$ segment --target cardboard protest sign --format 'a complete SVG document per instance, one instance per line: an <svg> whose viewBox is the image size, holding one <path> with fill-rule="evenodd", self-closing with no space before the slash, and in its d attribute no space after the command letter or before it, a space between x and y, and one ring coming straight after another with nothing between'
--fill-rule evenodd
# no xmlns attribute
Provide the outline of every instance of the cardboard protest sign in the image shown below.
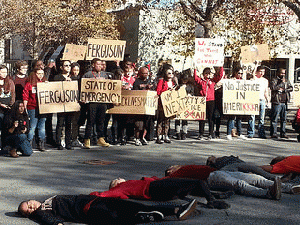
<svg viewBox="0 0 300 225"><path fill-rule="evenodd" d="M259 115L259 98L260 86L259 81L251 80L241 80L225 79L222 81L223 85L223 114L244 115Z"/></svg>
<svg viewBox="0 0 300 225"><path fill-rule="evenodd" d="M108 103L120 103L121 101L121 80L100 79L90 78L82 78L81 81L81 89L80 100L84 102L89 102Z"/></svg>
<svg viewBox="0 0 300 225"><path fill-rule="evenodd" d="M87 49L87 46L82 45L66 44L66 46L65 46L62 60L68 60L73 61L84 60L85 58L86 53Z"/></svg>
<svg viewBox="0 0 300 225"><path fill-rule="evenodd" d="M181 88L177 90L171 89L173 90L168 90L162 93L161 95L161 99L164 112L165 116L168 117L174 116L183 112L186 110L186 99L185 99L187 95L185 88L186 87L181 87Z"/></svg>
<svg viewBox="0 0 300 225"><path fill-rule="evenodd" d="M98 59L109 61L118 60L122 61L124 57L125 51L126 41L116 40L93 39L92 39L88 39L87 51L86 60L91 60L94 58L100 58Z"/></svg>
<svg viewBox="0 0 300 225"><path fill-rule="evenodd" d="M47 82L37 83L37 93L39 108L39 114L52 113L69 112L76 111L80 111L80 106L78 102L79 98L78 81L61 81L59 82Z"/></svg>
<svg viewBox="0 0 300 225"><path fill-rule="evenodd" d="M201 66L206 67L219 66L223 66L224 62L224 51L225 43L224 39L201 38L200 38L196 38L195 41L195 54L194 59L195 65L199 67Z"/></svg>
<svg viewBox="0 0 300 225"><path fill-rule="evenodd" d="M293 96L293 105L297 107L300 106L300 83L295 83L293 86L293 92L291 93Z"/></svg>
<svg viewBox="0 0 300 225"><path fill-rule="evenodd" d="M262 44L260 45L242 46L241 49L241 53L240 55L242 64L252 63L256 61L270 60L270 50L268 45L266 44Z"/></svg>
<svg viewBox="0 0 300 225"><path fill-rule="evenodd" d="M155 115L157 107L158 101L157 91L139 90L122 90L121 95L121 101L120 105L117 105L110 109L108 111L109 114L131 114L150 115Z"/></svg>
<svg viewBox="0 0 300 225"><path fill-rule="evenodd" d="M185 111L177 116L176 115L176 119L185 120L205 120L206 118L206 99L205 97L195 96L187 96L186 99L186 111Z"/></svg>

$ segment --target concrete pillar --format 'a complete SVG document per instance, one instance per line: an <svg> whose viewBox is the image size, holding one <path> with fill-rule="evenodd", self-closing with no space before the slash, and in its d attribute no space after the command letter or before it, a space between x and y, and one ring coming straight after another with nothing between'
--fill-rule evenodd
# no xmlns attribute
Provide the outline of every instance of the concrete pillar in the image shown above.
<svg viewBox="0 0 300 225"><path fill-rule="evenodd" d="M295 63L295 57L293 53L291 53L289 57L288 64L288 68L286 69L288 69L287 73L288 71L287 76L288 80L292 83L294 83L294 79Z"/></svg>

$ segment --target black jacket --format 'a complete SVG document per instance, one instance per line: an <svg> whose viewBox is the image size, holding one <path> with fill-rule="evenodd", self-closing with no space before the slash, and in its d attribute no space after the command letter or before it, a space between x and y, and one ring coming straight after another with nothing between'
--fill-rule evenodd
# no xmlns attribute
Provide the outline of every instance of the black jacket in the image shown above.
<svg viewBox="0 0 300 225"><path fill-rule="evenodd" d="M289 81L287 79L284 83L279 77L277 77L273 79L270 86L271 92L271 103L276 104L280 104L280 95L285 94L286 94L286 101L285 103L289 102L290 98L290 92L294 91L293 90L293 88ZM280 91L280 89L283 89L283 91Z"/></svg>

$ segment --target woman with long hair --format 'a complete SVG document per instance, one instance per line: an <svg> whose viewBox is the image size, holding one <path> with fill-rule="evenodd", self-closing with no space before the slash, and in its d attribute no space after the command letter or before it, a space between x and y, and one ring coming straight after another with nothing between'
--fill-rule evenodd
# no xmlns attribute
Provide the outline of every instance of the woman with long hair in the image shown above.
<svg viewBox="0 0 300 225"><path fill-rule="evenodd" d="M23 92L23 100L25 108L27 109L30 120L30 129L28 135L28 139L32 146L32 142L35 132L36 127L38 130L38 136L39 140L37 146L40 151L44 151L45 141L45 123L46 119L44 115L39 114L39 111L37 97L37 83L46 81L46 77L44 75L44 71L42 67L39 67L35 68L32 74L28 77L28 81L25 86Z"/></svg>
<svg viewBox="0 0 300 225"><path fill-rule="evenodd" d="M29 119L22 100L17 100L12 107L10 111L6 114L4 118L2 134L1 133L2 139L2 146L5 150L8 146L8 152L11 157L18 158L17 150L21 152L23 156L30 156L32 153L32 148L27 138L27 135L29 131Z"/></svg>
<svg viewBox="0 0 300 225"><path fill-rule="evenodd" d="M168 143L172 143L168 136L168 133L170 125L170 119L165 116L164 113L161 101L161 99L159 99L158 109L157 128L156 127L157 134L157 138L156 143L161 144L163 143L163 139L164 137L164 142ZM160 96L163 92L174 88L175 84L173 81L174 75L174 69L172 65L168 64L164 64L162 71L163 79L158 80L157 89L157 95Z"/></svg>

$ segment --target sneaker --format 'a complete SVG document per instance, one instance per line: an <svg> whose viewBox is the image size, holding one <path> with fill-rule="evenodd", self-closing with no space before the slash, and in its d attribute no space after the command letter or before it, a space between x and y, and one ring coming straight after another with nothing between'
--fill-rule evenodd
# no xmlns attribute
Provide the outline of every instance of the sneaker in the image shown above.
<svg viewBox="0 0 300 225"><path fill-rule="evenodd" d="M196 138L201 141L205 139L204 138L203 135L200 135Z"/></svg>
<svg viewBox="0 0 300 225"><path fill-rule="evenodd" d="M249 139L253 139L253 135L248 135L247 138Z"/></svg>
<svg viewBox="0 0 300 225"><path fill-rule="evenodd" d="M216 131L215 132L215 136L218 140L220 137L220 132Z"/></svg>
<svg viewBox="0 0 300 225"><path fill-rule="evenodd" d="M207 138L207 140L210 140L215 138L211 135L210 134Z"/></svg>
<svg viewBox="0 0 300 225"><path fill-rule="evenodd" d="M244 135L240 135L239 134L238 139L246 140L247 139Z"/></svg>
<svg viewBox="0 0 300 225"><path fill-rule="evenodd" d="M158 211L144 212L141 211L139 212L135 215L136 219L136 223L141 223L158 222L164 220L164 215L160 212Z"/></svg>
<svg viewBox="0 0 300 225"><path fill-rule="evenodd" d="M171 143L171 141L168 136L165 136L164 142L167 143Z"/></svg>
<svg viewBox="0 0 300 225"><path fill-rule="evenodd" d="M180 207L177 213L176 214L177 218L180 220L185 220L195 209L197 205L197 201L195 198L193 201Z"/></svg>
<svg viewBox="0 0 300 225"><path fill-rule="evenodd" d="M83 144L77 139L73 141L72 144L73 147L83 147Z"/></svg>
<svg viewBox="0 0 300 225"><path fill-rule="evenodd" d="M181 140L186 140L187 136L187 134L186 133L182 133L181 136Z"/></svg>
<svg viewBox="0 0 300 225"><path fill-rule="evenodd" d="M279 177L276 177L274 181L273 187L272 185L268 190L267 195L267 196L269 199L278 200L281 198L281 181Z"/></svg>
<svg viewBox="0 0 300 225"><path fill-rule="evenodd" d="M144 138L142 138L141 141L142 145L148 145L148 143L146 139Z"/></svg>
<svg viewBox="0 0 300 225"><path fill-rule="evenodd" d="M296 185L292 187L292 193L295 194L300 194L300 185Z"/></svg>
<svg viewBox="0 0 300 225"><path fill-rule="evenodd" d="M228 135L226 136L227 140L232 140L232 135Z"/></svg>
<svg viewBox="0 0 300 225"><path fill-rule="evenodd" d="M275 135L272 135L271 138L274 139L278 139L278 137L275 133Z"/></svg>
<svg viewBox="0 0 300 225"><path fill-rule="evenodd" d="M135 142L136 147L137 146L141 146L142 144L140 140L140 139L137 138Z"/></svg>

